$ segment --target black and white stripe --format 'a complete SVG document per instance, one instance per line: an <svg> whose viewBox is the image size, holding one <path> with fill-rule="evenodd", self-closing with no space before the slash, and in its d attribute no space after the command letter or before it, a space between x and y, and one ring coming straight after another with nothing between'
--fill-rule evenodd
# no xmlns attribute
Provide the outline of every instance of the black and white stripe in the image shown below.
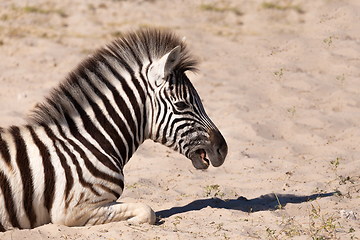
<svg viewBox="0 0 360 240"><path fill-rule="evenodd" d="M123 168L141 143L148 138L161 143L187 156L196 168L207 168L210 162L205 158L207 154L215 167L222 164L227 153L227 148L225 140L206 114L195 89L185 74L185 70L196 70L196 61L189 54L183 42L171 32L148 29L129 34L113 42L80 64L51 94L44 102L38 105L25 126L13 126L7 129L0 129L0 231L16 228L31 228L50 222L72 226L77 225L96 224L127 219L137 222L155 222L154 212L146 206L139 204L119 204L115 203L123 191Z"/></svg>

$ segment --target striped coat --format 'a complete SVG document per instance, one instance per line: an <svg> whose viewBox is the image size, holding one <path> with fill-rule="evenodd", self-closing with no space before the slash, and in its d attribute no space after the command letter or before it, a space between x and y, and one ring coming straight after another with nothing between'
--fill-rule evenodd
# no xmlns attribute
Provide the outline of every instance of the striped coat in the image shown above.
<svg viewBox="0 0 360 240"><path fill-rule="evenodd" d="M149 139L159 142L183 154L191 160L195 168L206 169L211 161L213 166L219 166L223 163L227 153L227 145L221 134L206 114L195 89L184 73L188 70L196 70L196 62L187 51L184 43L171 32L148 29L132 33L113 42L84 61L41 103L32 112L27 124L23 126L13 126L0 130L0 228L1 232L13 228L32 228L49 222L73 226L91 225L123 220L136 223L155 223L155 213L149 206L139 203L116 203L124 188L123 167L144 140Z"/></svg>

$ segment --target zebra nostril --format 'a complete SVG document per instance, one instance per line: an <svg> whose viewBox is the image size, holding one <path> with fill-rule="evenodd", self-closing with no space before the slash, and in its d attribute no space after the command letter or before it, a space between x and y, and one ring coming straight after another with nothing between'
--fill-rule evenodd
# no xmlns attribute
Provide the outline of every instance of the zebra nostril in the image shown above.
<svg viewBox="0 0 360 240"><path fill-rule="evenodd" d="M212 131L210 134L210 140L213 144L213 145L216 150L217 155L222 157L224 160L227 154L228 150L227 144L225 140L219 131Z"/></svg>
<svg viewBox="0 0 360 240"><path fill-rule="evenodd" d="M217 153L223 157L224 158L226 157L228 150L228 148L226 143L225 140L217 150Z"/></svg>

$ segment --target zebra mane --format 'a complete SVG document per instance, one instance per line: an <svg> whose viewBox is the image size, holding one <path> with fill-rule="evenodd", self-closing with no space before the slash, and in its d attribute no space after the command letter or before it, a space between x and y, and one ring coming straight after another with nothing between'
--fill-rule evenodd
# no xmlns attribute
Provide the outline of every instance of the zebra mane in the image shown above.
<svg viewBox="0 0 360 240"><path fill-rule="evenodd" d="M177 46L181 45L181 51L180 60L175 68L180 72L184 72L188 70L192 71L196 71L197 61L193 56L190 56L186 48L184 41L172 32L168 30L150 29L144 29L139 31L131 33L125 36L114 41L106 47L112 52L116 52L128 61L134 63L138 63L138 60L144 60L141 58L148 58L151 62L155 59L159 59L170 51Z"/></svg>
<svg viewBox="0 0 360 240"><path fill-rule="evenodd" d="M28 119L30 123L44 124L45 123L60 122L65 120L65 113L71 115L76 112L76 106L72 103L67 96L72 95L80 104L87 102L86 97L95 98L94 93L86 82L80 78L85 75L89 69L96 71L96 67L99 61L109 56L119 59L119 64L126 64L133 69L139 69L144 61L151 62L160 58L177 46L181 45L180 60L174 68L176 72L197 71L197 59L190 55L183 40L169 30L149 29L143 29L128 34L115 40L105 47L98 50L91 56L86 59L61 82L59 86L53 89L49 97L46 98L44 102L37 104L35 108L31 112ZM94 85L100 86L104 84L100 81Z"/></svg>

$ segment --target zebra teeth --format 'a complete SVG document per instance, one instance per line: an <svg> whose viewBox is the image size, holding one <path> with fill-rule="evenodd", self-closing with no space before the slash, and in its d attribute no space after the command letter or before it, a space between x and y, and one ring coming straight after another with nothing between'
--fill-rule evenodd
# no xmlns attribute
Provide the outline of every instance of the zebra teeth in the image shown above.
<svg viewBox="0 0 360 240"><path fill-rule="evenodd" d="M197 169L206 169L210 166L210 162L206 157L206 151L203 149L198 149L190 153L189 159L192 161L193 166Z"/></svg>
<svg viewBox="0 0 360 240"><path fill-rule="evenodd" d="M210 161L209 163L209 161L206 157L206 153L204 149L200 149L198 150L200 154L202 160L205 165L209 166Z"/></svg>
<svg viewBox="0 0 360 240"><path fill-rule="evenodd" d="M204 164L208 167L209 167L210 163L211 162L207 159L206 158L202 159Z"/></svg>

